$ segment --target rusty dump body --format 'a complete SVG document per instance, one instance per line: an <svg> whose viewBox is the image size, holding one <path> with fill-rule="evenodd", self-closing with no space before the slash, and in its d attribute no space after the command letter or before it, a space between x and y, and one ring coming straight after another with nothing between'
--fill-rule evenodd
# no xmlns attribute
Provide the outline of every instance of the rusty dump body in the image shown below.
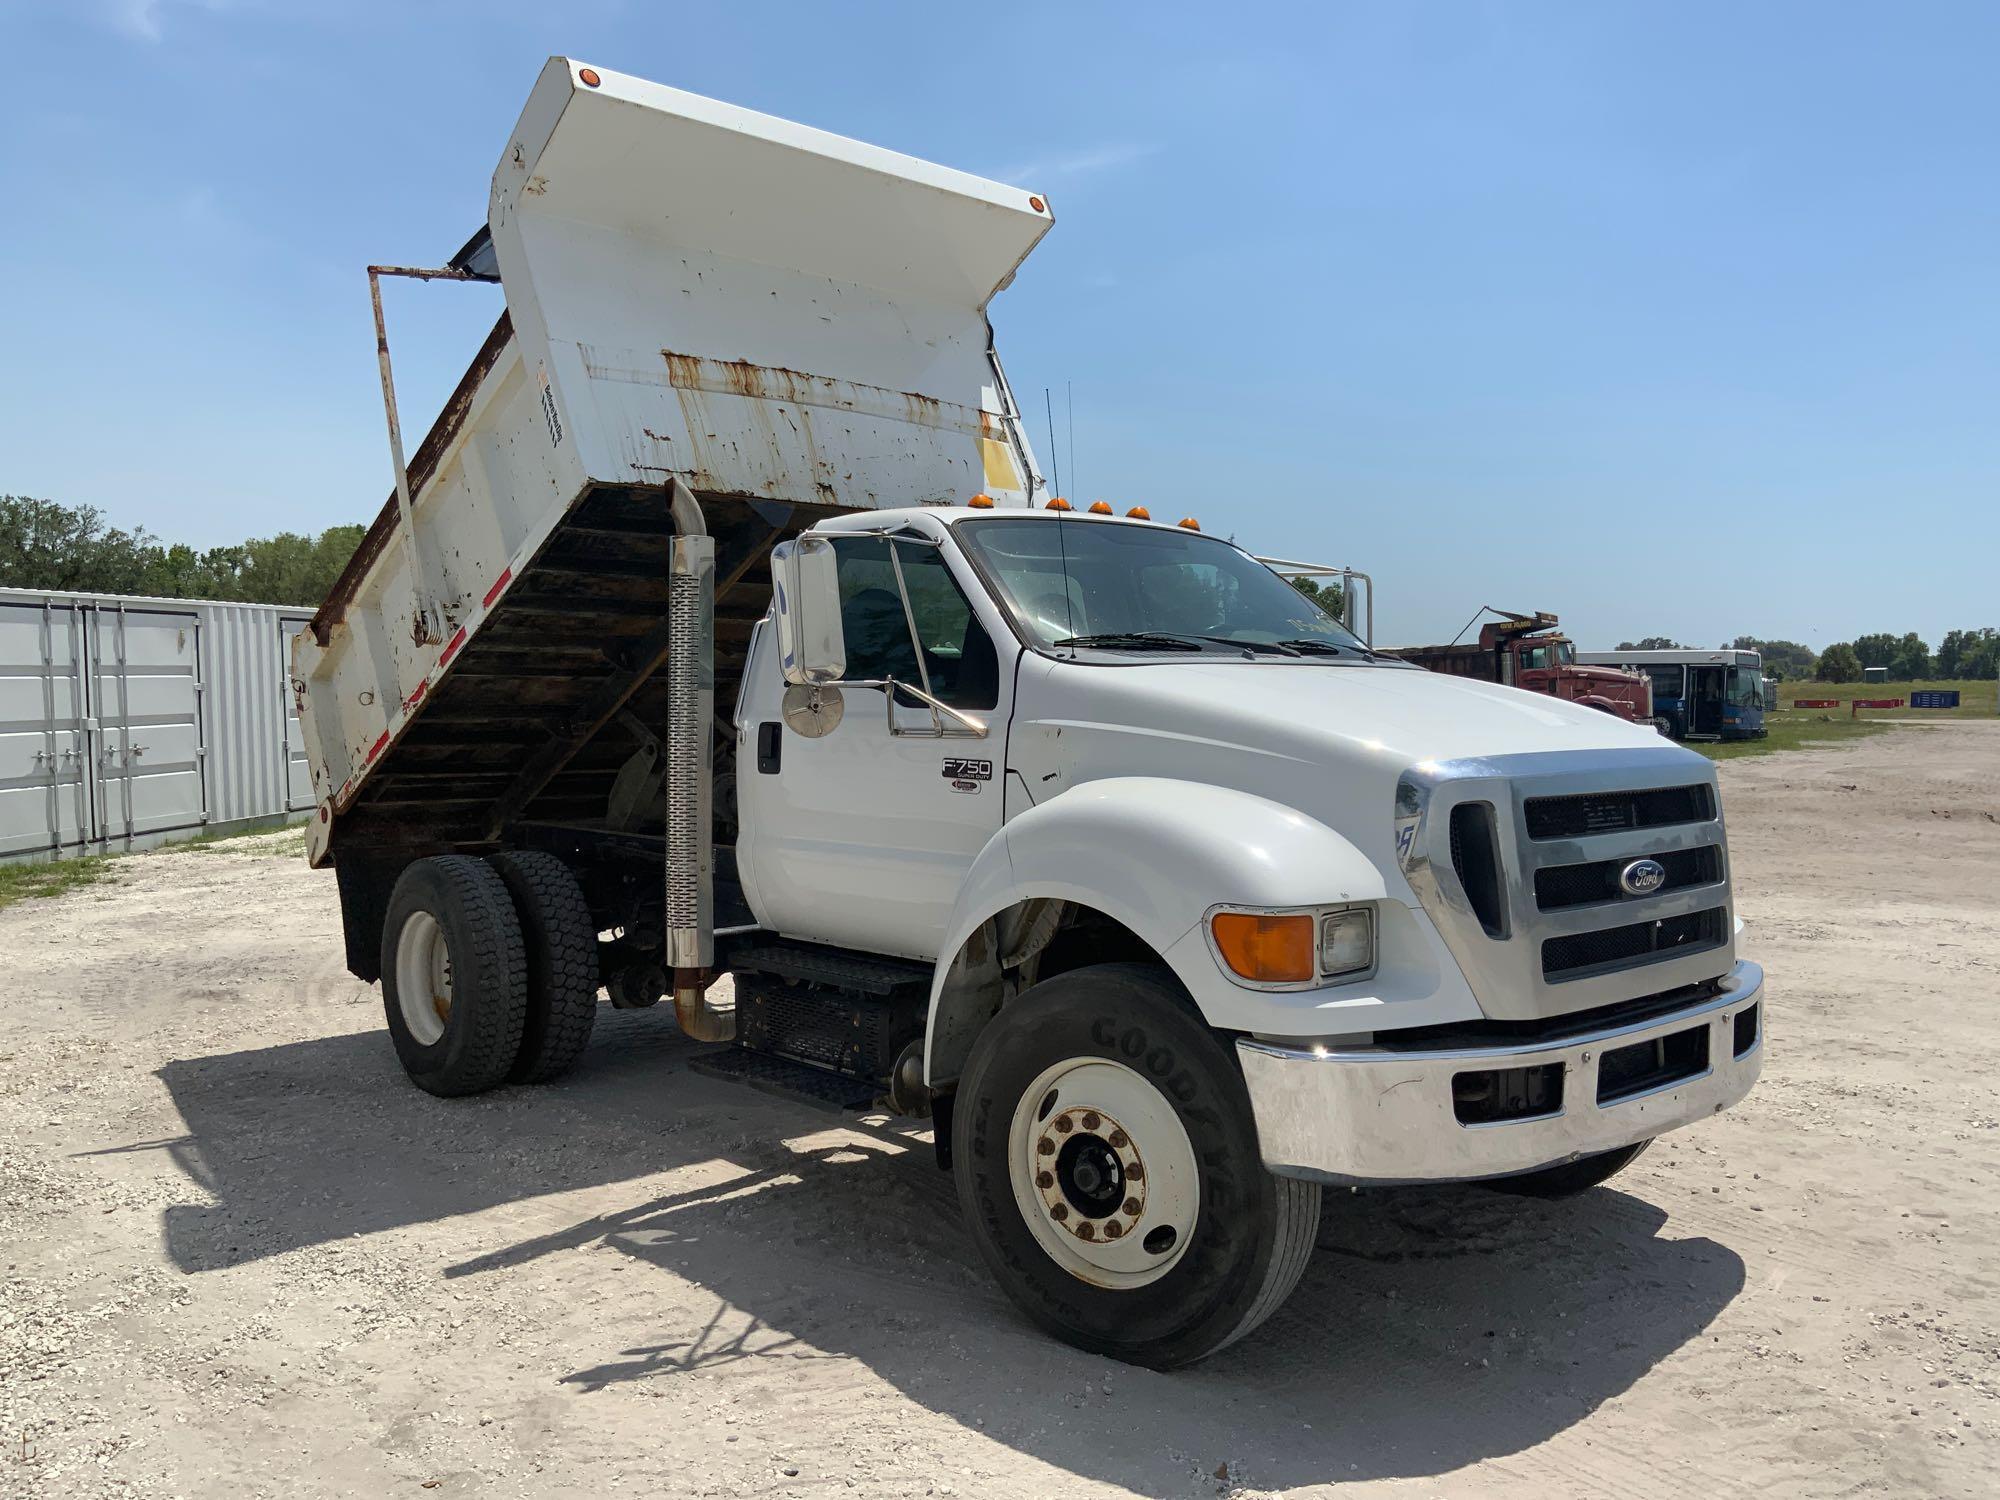
<svg viewBox="0 0 2000 1500"><path fill-rule="evenodd" d="M769 605L768 553L775 543L834 513L991 497L1000 506L1032 504L1040 484L1024 426L994 349L986 307L1052 223L1045 203L1027 192L559 57L548 62L499 159L487 224L445 269L371 268L371 273L500 282L507 306L407 466L406 476L294 649L293 672L314 786L309 858L339 867L345 905L358 906L414 855L590 838L648 848L657 885L660 799L646 766L667 759L670 573L679 543L697 535L714 614L701 653L714 710L715 893L719 918L728 914L732 740L726 731L753 626ZM379 325L393 453L401 460L385 334Z"/></svg>

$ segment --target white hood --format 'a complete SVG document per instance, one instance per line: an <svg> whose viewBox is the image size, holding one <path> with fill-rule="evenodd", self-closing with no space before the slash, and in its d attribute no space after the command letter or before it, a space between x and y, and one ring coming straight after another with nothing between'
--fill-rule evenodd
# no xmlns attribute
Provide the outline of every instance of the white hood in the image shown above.
<svg viewBox="0 0 2000 1500"><path fill-rule="evenodd" d="M1034 659L1024 663L1007 756L1037 803L1077 783L1117 776L1160 776L1233 786L1295 808L1337 829L1392 869L1394 791L1401 772L1421 762L1546 752L1643 753L1656 762L1670 745L1652 729L1542 694L1404 667L1303 661L1182 660L1113 666ZM1703 758L1685 751L1690 780L1709 780L1713 770Z"/></svg>

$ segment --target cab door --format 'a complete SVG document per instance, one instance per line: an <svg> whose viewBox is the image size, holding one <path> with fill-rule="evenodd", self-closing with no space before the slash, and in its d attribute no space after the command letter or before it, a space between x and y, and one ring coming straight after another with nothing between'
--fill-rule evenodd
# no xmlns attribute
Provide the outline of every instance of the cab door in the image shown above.
<svg viewBox="0 0 2000 1500"><path fill-rule="evenodd" d="M789 936L911 957L935 958L966 872L1003 822L1005 743L1017 646L981 587L962 582L948 547L929 540L834 533L848 681L888 680L915 685L986 726L981 738L909 695L870 688L788 688L779 674L772 622L759 624L738 730L739 876L759 920Z"/></svg>

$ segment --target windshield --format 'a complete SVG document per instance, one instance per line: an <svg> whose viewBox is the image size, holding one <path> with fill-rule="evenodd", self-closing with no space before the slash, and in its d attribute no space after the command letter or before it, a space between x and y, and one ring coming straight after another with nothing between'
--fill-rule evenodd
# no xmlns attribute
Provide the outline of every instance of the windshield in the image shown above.
<svg viewBox="0 0 2000 1500"><path fill-rule="evenodd" d="M1230 544L1191 531L1047 517L961 521L954 532L996 585L1004 602L1038 646L1047 649L1074 643L1126 650L1162 649L1263 645L1280 654L1362 654L1366 649L1351 631L1283 579Z"/></svg>
<svg viewBox="0 0 2000 1500"><path fill-rule="evenodd" d="M1763 692L1761 668L1737 666L1731 669L1726 701L1733 706L1762 706Z"/></svg>

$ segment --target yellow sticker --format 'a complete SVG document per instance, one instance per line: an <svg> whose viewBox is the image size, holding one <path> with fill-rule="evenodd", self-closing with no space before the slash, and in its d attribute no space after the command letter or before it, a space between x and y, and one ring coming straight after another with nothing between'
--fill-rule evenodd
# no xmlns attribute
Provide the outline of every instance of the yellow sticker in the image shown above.
<svg viewBox="0 0 2000 1500"><path fill-rule="evenodd" d="M1004 442L991 438L981 438L985 485L990 490L1019 491L1022 487L1018 470L1011 450Z"/></svg>

